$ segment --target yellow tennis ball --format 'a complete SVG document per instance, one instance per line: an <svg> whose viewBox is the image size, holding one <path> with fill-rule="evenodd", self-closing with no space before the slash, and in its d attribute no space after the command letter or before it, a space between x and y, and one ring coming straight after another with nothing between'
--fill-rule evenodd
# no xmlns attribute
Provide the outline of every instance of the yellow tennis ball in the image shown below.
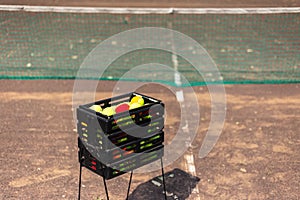
<svg viewBox="0 0 300 200"><path fill-rule="evenodd" d="M139 97L138 96L134 96L131 100L130 103L133 103L138 102Z"/></svg>
<svg viewBox="0 0 300 200"><path fill-rule="evenodd" d="M93 105L89 108L95 111L100 113L102 110L101 106L99 105Z"/></svg>
<svg viewBox="0 0 300 200"><path fill-rule="evenodd" d="M131 99L130 104L137 103L139 103L141 106L144 105L144 101L143 97L139 96L135 96Z"/></svg>
<svg viewBox="0 0 300 200"><path fill-rule="evenodd" d="M141 107L141 105L139 103L135 102L133 103L131 103L129 109L133 109Z"/></svg>
<svg viewBox="0 0 300 200"><path fill-rule="evenodd" d="M100 112L105 115L110 116L115 114L115 111L112 107L108 107L102 110L104 111Z"/></svg>
<svg viewBox="0 0 300 200"><path fill-rule="evenodd" d="M144 104L144 100L141 96L138 100L138 102L142 107Z"/></svg>

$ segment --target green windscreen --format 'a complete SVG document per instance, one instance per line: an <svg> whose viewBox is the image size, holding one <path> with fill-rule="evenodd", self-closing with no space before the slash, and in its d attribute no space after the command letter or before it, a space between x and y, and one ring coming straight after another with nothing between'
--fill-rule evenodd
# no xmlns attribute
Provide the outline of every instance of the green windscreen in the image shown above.
<svg viewBox="0 0 300 200"><path fill-rule="evenodd" d="M204 47L216 64L223 78L223 82L232 84L251 83L300 83L300 13L239 14L125 14L91 13L35 12L9 11L0 11L0 45L0 79L74 79L81 64L90 51L102 41L113 35L129 29L145 27L158 27L171 28L192 38ZM171 52L164 52L152 49L147 49L128 53L120 57L108 67L101 79L109 79L118 80L125 73L136 66L146 63L159 63L173 67ZM182 57L178 56L178 71L193 85L205 85L203 78L195 73L194 67ZM164 80L164 76L158 76L156 81L164 81L172 86L172 80Z"/></svg>

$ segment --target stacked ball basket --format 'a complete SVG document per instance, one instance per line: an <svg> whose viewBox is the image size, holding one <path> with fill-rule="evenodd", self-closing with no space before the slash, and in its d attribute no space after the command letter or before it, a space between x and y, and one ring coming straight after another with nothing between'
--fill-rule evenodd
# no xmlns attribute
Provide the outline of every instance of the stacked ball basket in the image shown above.
<svg viewBox="0 0 300 200"><path fill-rule="evenodd" d="M127 200L129 193L133 170L160 159L163 181L164 191L166 191L164 179L163 164L162 160L164 148L164 134L163 130L164 126L164 105L160 100L138 93L133 92L110 98L79 106L77 109L77 123L79 155L80 171L78 200L80 198L81 184L82 166L103 177L103 180L107 199L109 199L106 183L106 180L114 178L124 173L131 172L127 194ZM105 115L100 112L96 112L89 108L94 105L99 105L103 108L112 107L131 100L135 96L143 97L144 105L140 107L132 109L109 116Z"/></svg>

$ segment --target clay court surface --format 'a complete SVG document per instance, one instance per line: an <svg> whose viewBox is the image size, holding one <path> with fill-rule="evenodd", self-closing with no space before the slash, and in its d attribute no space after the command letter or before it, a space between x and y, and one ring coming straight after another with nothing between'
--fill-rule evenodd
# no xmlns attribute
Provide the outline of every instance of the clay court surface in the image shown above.
<svg viewBox="0 0 300 200"><path fill-rule="evenodd" d="M201 112L201 121L196 138L193 142L193 150L197 175L201 179L198 185L200 199L299 199L300 157L299 146L300 142L299 131L300 85L296 84L288 85L229 85L225 86L227 99L227 114L224 128L220 138L211 153L205 159L199 159L197 155L207 130L210 117L210 98L206 87L194 87L198 100ZM0 133L1 141L1 188L0 199L76 199L79 170L79 165L77 155L77 137L72 110L72 95L74 80L39 80L29 81L1 80L0 99L2 128ZM166 87L160 86L154 89L152 84L141 87L138 91L158 98L165 102L168 115L165 128L166 144L170 143L180 123L180 112L176 98ZM105 198L102 179L87 170L83 170L83 180L82 199L90 199ZM112 199L125 199L128 175L124 175L108 181L108 187ZM111 96L115 82L105 81L99 83L98 92L96 98L102 99ZM158 175L158 171L147 174L134 174L132 190L138 185ZM179 168L187 172L186 162L183 155L171 165L166 167L164 171L169 171L175 168ZM196 199L195 193L188 199Z"/></svg>
<svg viewBox="0 0 300 200"><path fill-rule="evenodd" d="M225 124L221 135L217 143L208 156L202 159L198 158L198 152L209 125L211 108L209 92L206 87L194 87L200 108L201 117L197 135L190 150L194 156L197 176L201 179L197 186L199 191L192 193L188 199L271 199L282 199L295 200L300 199L299 191L300 187L300 138L299 134L300 84L285 84L283 85L226 85L227 110ZM72 107L73 80L0 80L0 99L0 117L1 121L0 136L0 175L0 200L36 199L77 199L79 168L77 153L77 136ZM255 7L300 6L299 1L227 1L215 1L211 3L194 1L172 3L163 0L160 5L144 1L113 1L109 3L103 3L91 0L87 2L77 1L72 2L55 0L45 2L38 0L24 1L19 0L17 4L38 5L102 6L167 7ZM168 114L165 127L166 144L170 143L180 125L180 112L176 98L166 87L160 86L155 88L150 84L142 87L137 91L160 99L165 103ZM105 199L105 195L101 178L87 170L83 169L83 178L82 199L96 200ZM109 192L112 200L124 199L129 175L126 174L108 182ZM107 81L101 81L99 85L95 100L111 97L115 82ZM139 185L160 174L160 170L149 174L134 174L131 192ZM183 155L171 165L165 167L166 172L176 168L189 172ZM0 4L12 4L8 1L1 0Z"/></svg>
<svg viewBox="0 0 300 200"><path fill-rule="evenodd" d="M105 1L91 0L86 0L82 1L78 0L51 0L47 1L39 0L19 0L15 1L7 0L0 0L1 4L7 4L12 5L10 4L25 5L35 5L58 6L90 6L95 7L93 6L104 7L205 7L203 8L212 7L216 8L219 7L221 8L226 7L232 8L230 7L295 7L300 6L300 2L296 0L263 0L265 1L255 0L242 1L234 0L214 0L216 1L192 0L157 0L150 1L144 0L128 0L124 1L120 0Z"/></svg>

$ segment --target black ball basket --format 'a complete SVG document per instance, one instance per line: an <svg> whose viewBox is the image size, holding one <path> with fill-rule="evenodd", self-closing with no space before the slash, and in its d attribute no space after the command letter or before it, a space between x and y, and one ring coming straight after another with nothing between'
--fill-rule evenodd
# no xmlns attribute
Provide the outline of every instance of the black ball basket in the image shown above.
<svg viewBox="0 0 300 200"><path fill-rule="evenodd" d="M134 92L78 106L77 110L78 152L80 167L79 192L78 199L80 199L81 182L82 166L103 177L107 199L109 199L105 180L111 179L128 172L131 172L127 196L128 197L132 176L133 170L160 159L161 163L162 175L164 175L162 159L164 152L164 130L164 104L158 99ZM93 110L90 107L97 104L103 108L116 106L122 103L129 103L134 96L138 96L143 98L144 102L143 106L109 116Z"/></svg>

